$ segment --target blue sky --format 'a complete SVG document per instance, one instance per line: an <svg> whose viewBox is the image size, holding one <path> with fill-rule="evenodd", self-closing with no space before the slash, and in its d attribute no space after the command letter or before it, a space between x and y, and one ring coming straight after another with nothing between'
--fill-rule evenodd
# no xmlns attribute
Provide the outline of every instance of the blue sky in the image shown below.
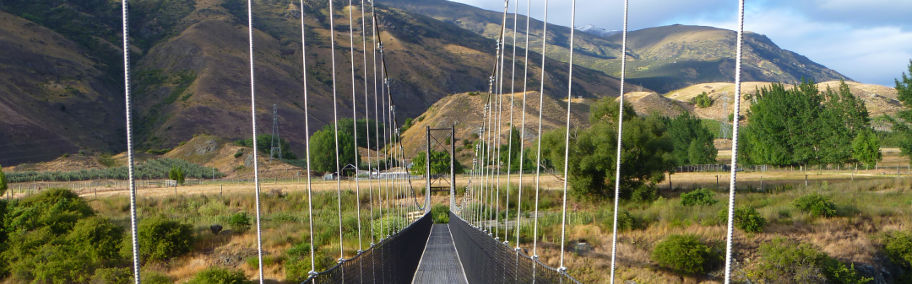
<svg viewBox="0 0 912 284"><path fill-rule="evenodd" d="M894 86L893 79L908 71L907 67L912 55L912 0L746 0L745 30L766 35L782 48L794 51L860 82ZM737 20L737 0L631 0L629 23L631 30L670 24L693 24L735 29ZM577 0L577 26L592 25L612 30L618 30L622 27L623 0ZM549 22L566 26L570 24L570 1L551 0L549 6ZM491 10L503 11L503 0L454 0ZM532 17L542 19L544 0L532 0ZM528 0L519 0L519 14L525 14ZM514 9L512 0L510 10Z"/></svg>

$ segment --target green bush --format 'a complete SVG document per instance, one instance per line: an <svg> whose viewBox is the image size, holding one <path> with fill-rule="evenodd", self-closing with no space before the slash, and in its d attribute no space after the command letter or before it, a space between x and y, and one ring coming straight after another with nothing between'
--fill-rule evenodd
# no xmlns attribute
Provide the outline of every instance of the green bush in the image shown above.
<svg viewBox="0 0 912 284"><path fill-rule="evenodd" d="M830 199L818 194L808 194L797 199L793 202L794 206L803 212L809 213L813 216L833 217L836 216L836 206Z"/></svg>
<svg viewBox="0 0 912 284"><path fill-rule="evenodd" d="M631 201L636 203L643 202L650 202L655 201L658 197L658 195L656 187L652 185L639 185L631 194Z"/></svg>
<svg viewBox="0 0 912 284"><path fill-rule="evenodd" d="M882 240L884 246L884 250L892 261L908 269L912 268L912 231L896 231L885 234ZM912 274L911 272L906 274Z"/></svg>
<svg viewBox="0 0 912 284"><path fill-rule="evenodd" d="M445 205L435 205L434 207L433 205L431 212L434 223L440 224L444 224L449 223L449 207Z"/></svg>
<svg viewBox="0 0 912 284"><path fill-rule="evenodd" d="M118 264L122 261L119 252L121 248L124 229L118 226L106 219L99 217L91 217L79 220L72 230L66 237L73 247L85 255L91 265L96 266L102 266Z"/></svg>
<svg viewBox="0 0 912 284"><path fill-rule="evenodd" d="M628 231L632 230L641 229L645 227L645 221L633 215L628 211L619 211L617 221L617 225L618 231ZM606 221L603 223L608 230L612 230L613 223L613 218L606 218Z"/></svg>
<svg viewBox="0 0 912 284"><path fill-rule="evenodd" d="M712 105L714 101L710 98L706 92L702 92L702 93L692 99L691 102L700 108L704 108L712 106Z"/></svg>
<svg viewBox="0 0 912 284"><path fill-rule="evenodd" d="M5 193L8 188L8 184L7 179L5 175L2 170L2 165L0 165L0 195L1 197Z"/></svg>
<svg viewBox="0 0 912 284"><path fill-rule="evenodd" d="M168 177L168 178L177 182L177 184L183 185L185 180L185 174L182 168L173 165L169 172Z"/></svg>
<svg viewBox="0 0 912 284"><path fill-rule="evenodd" d="M656 245L651 255L652 259L661 266L680 273L689 274L699 274L704 273L710 270L719 262L720 258L719 254L705 244L695 235L671 235L666 238Z"/></svg>
<svg viewBox="0 0 912 284"><path fill-rule="evenodd" d="M106 264L116 264L120 258L110 252L117 251L116 240L112 246L110 239L118 239L122 229L101 218L92 217L94 213L84 200L68 190L58 189L50 189L37 195L7 204L1 203L7 207L5 216L0 216L3 221L0 249L0 274L9 274L15 282L61 283L88 282L96 269ZM96 240L99 244L89 243Z"/></svg>
<svg viewBox="0 0 912 284"><path fill-rule="evenodd" d="M685 206L708 206L716 204L719 201L714 198L714 192L708 189L704 188L700 188L683 194L681 196L681 204Z"/></svg>
<svg viewBox="0 0 912 284"><path fill-rule="evenodd" d="M129 267L114 267L112 268L107 268L97 269L93 275L91 279L91 283L106 284L126 284L133 283L132 269ZM143 282L147 282L145 278L142 278Z"/></svg>
<svg viewBox="0 0 912 284"><path fill-rule="evenodd" d="M810 245L796 242L782 238L776 238L771 241L761 244L759 249L761 257L757 261L756 265L746 271L747 276L752 282L787 283L825 283L829 282L842 283L867 283L873 279L866 278L858 274L853 265L845 265L834 259Z"/></svg>
<svg viewBox="0 0 912 284"><path fill-rule="evenodd" d="M238 284L253 283L248 280L242 271L236 270L231 270L223 268L208 268L196 274L187 284Z"/></svg>
<svg viewBox="0 0 912 284"><path fill-rule="evenodd" d="M734 214L734 223L736 227L746 232L753 232L751 233L761 232L766 224L766 220L755 209L751 207L744 207L735 209Z"/></svg>
<svg viewBox="0 0 912 284"><path fill-rule="evenodd" d="M54 234L61 234L71 230L78 220L87 217L94 215L93 211L85 201L76 194L66 189L49 189L31 197L23 199L10 209L7 218L6 230L9 234L15 231L32 231L42 227L46 227Z"/></svg>
<svg viewBox="0 0 912 284"><path fill-rule="evenodd" d="M242 212L231 215L228 220L228 224L232 230L240 232L244 232L250 229L251 223L250 217L245 212Z"/></svg>
<svg viewBox="0 0 912 284"><path fill-rule="evenodd" d="M161 217L154 217L141 220L138 229L138 240L141 257L146 260L161 261L169 259L190 252L193 240L192 228L190 225L184 224ZM131 255L132 244L129 237L124 238L124 244L121 251L123 255Z"/></svg>

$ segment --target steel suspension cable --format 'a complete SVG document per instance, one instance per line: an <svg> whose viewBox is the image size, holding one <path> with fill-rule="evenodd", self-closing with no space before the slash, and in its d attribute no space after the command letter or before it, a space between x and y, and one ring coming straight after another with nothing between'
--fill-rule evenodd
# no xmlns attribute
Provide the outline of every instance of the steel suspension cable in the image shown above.
<svg viewBox="0 0 912 284"><path fill-rule="evenodd" d="M330 25L331 44L332 84L333 110L334 140L336 168L337 197L339 237L340 244L339 245L340 250L339 263L344 262L344 249L342 215L341 179L340 154L339 140L338 117L338 107L336 85L336 77L335 42L334 15L333 0L328 0L329 4L329 9L328 14Z"/></svg>
<svg viewBox="0 0 912 284"><path fill-rule="evenodd" d="M127 144L128 172L130 197L130 212L131 238L134 282L137 284L141 283L138 236L137 225L136 192L134 174L134 157L132 133L132 104L130 88L130 61L129 50L130 52L129 37L128 0L123 0L122 5L122 32L123 38L122 42L124 71L126 132Z"/></svg>
<svg viewBox="0 0 912 284"><path fill-rule="evenodd" d="M564 168L562 213L561 230L561 240L560 263L559 270L565 274L567 269L564 265L564 253L566 229L567 201L567 197L569 173L569 151L570 147L569 143L570 133L570 120L572 96L573 68L575 20L576 12L576 0L571 0L570 47L568 79L568 86L567 109L566 122L565 145Z"/></svg>
<svg viewBox="0 0 912 284"><path fill-rule="evenodd" d="M519 186L518 184L517 208L516 229L516 251L519 251L520 237L521 212L524 166L524 153L525 123L527 86L529 58L529 36L531 13L531 0L527 0L526 26L525 43L525 50L523 88L521 118L520 144Z"/></svg>
<svg viewBox="0 0 912 284"><path fill-rule="evenodd" d="M543 29L542 38L542 56L539 105L537 149L536 160L535 198L534 213L533 238L533 258L538 259L537 248L537 241L539 206L540 185L541 161L542 122L544 89L547 39L548 0L545 0L544 7Z"/></svg>
<svg viewBox="0 0 912 284"><path fill-rule="evenodd" d="M513 43L512 42L511 79L510 96L509 117L508 142L507 160L506 195L505 204L504 233L504 240L505 244L508 244L508 240L509 226L507 226L507 221L509 217L509 203L511 187L512 159L512 131L514 127L513 107L515 104L515 83L516 61L516 39L518 19L518 0L514 6L512 36L511 36Z"/></svg>
<svg viewBox="0 0 912 284"><path fill-rule="evenodd" d="M495 132L494 148L495 154L491 157L494 159L496 171L495 188L495 213L494 217L495 223L495 228L494 235L495 239L499 239L498 235L500 219L500 190L502 173L500 156L501 152L501 145L503 100L504 77L506 50L506 29L509 4L509 0L505 0L505 4L503 18L500 42L501 46L501 55L499 59L500 65L498 79L498 95L496 123Z"/></svg>
<svg viewBox="0 0 912 284"><path fill-rule="evenodd" d="M252 0L248 0L248 26L249 48L250 80L251 104L252 141L253 151L254 176L255 188L255 207L257 240L258 264L259 282L262 284L264 280L263 259L261 235L260 199L260 186L258 177L257 142L256 127L255 94L254 51L253 46L254 40L253 35Z"/></svg>
<svg viewBox="0 0 912 284"><path fill-rule="evenodd" d="M375 243L374 238L374 227L373 223L374 213L373 192L373 188L371 164L371 156L372 158L370 139L369 106L368 73L367 49L366 45L367 41L366 32L365 7L365 1L361 0L360 13L361 11L361 31L363 58L363 69L364 101L364 111L365 130L366 134L365 138L368 155L367 154L368 161L367 165L368 173L370 215L369 220L371 221L369 225L370 229L370 246L373 247ZM357 126L357 121L355 125Z"/></svg>
<svg viewBox="0 0 912 284"><path fill-rule="evenodd" d="M381 175L380 168L380 155L381 151L380 146L380 122L379 115L380 111L379 106L379 102L380 98L378 94L377 61L377 29L374 4L373 0L370 0L371 10L372 50L373 48L372 57L373 64L372 65L374 89L374 115L375 120L374 124L375 128L375 142L377 149L375 153L377 157L377 184L378 200L380 215L380 232L385 236L384 229L382 187L383 183L380 179Z"/></svg>
<svg viewBox="0 0 912 284"><path fill-rule="evenodd" d="M308 201L309 234L310 248L311 269L308 274L312 276L316 274L314 240L314 234L312 202L312 190L311 171L310 152L309 117L308 91L307 86L306 42L304 11L304 1L300 0L301 18L302 55L302 64L304 103L305 135L305 147L306 153L305 157L306 161L306 182Z"/></svg>
<svg viewBox="0 0 912 284"><path fill-rule="evenodd" d="M613 217L611 262L610 271L610 283L613 284L615 280L617 245L617 228L619 208L620 188L621 161L622 149L623 118L624 108L624 96L626 73L626 53L628 22L628 14L629 0L624 0L623 19L622 41L621 60L621 72L619 92L619 109L617 125L618 129L616 159L615 184L614 206Z"/></svg>
<svg viewBox="0 0 912 284"><path fill-rule="evenodd" d="M733 114L734 120L732 134L733 138L730 177L730 185L727 228L724 283L727 284L731 282L731 271L733 239L734 207L736 187L737 171L737 159L739 123L741 88L741 76L744 22L744 0L739 0L738 17L738 25L736 51L734 107Z"/></svg>
<svg viewBox="0 0 912 284"><path fill-rule="evenodd" d="M354 163L355 171L354 176L356 192L355 190L357 219L358 243L358 253L364 250L363 249L361 229L361 216L360 212L361 207L360 200L360 187L358 177L360 154L358 148L358 132L356 93L354 46L354 37L353 26L354 24L352 0L348 0L349 22L350 56L352 91L352 102L353 134ZM367 104L365 100L365 108Z"/></svg>
<svg viewBox="0 0 912 284"><path fill-rule="evenodd" d="M495 93L489 96L489 117L487 133L488 140L486 154L486 166L487 174L486 179L488 180L486 190L486 194L485 198L487 204L485 213L486 223L488 226L488 233L492 234L494 230L494 225L489 221L494 219L494 208L493 210L494 203L493 199L495 186L494 185L494 166L493 159L495 143L494 135L494 130L495 116L494 112L496 105L495 97L496 95L496 88Z"/></svg>

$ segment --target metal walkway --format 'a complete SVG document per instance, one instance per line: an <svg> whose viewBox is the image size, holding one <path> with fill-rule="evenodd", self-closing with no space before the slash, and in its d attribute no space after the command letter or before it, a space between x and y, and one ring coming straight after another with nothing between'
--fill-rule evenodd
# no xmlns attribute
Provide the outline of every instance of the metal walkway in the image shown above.
<svg viewBox="0 0 912 284"><path fill-rule="evenodd" d="M415 273L412 283L439 283L443 284L456 283L467 283L466 277L453 241L448 224L434 224L423 254L418 267Z"/></svg>

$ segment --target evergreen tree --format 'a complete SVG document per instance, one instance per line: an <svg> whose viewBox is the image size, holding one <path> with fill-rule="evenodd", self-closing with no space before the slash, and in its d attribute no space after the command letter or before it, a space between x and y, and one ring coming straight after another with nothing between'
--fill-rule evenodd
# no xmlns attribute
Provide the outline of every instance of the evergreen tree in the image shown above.
<svg viewBox="0 0 912 284"><path fill-rule="evenodd" d="M910 60L909 67L909 74L903 72L901 80L895 78L895 82L898 98L902 103L905 109L897 113L896 117L890 118L893 125L893 131L903 133L903 139L900 143L900 148L903 155L912 158L912 60ZM910 163L912 163L912 159L910 159Z"/></svg>
<svg viewBox="0 0 912 284"><path fill-rule="evenodd" d="M694 164L706 164L715 162L717 151L714 146L712 133L704 127L700 120L694 116L688 113L684 113L673 119L666 119L667 130L668 136L674 148L672 153L676 161L677 165Z"/></svg>
<svg viewBox="0 0 912 284"><path fill-rule="evenodd" d="M819 142L819 163L824 164L835 164L849 162L852 158L852 142L861 131L865 130L870 123L869 117L863 101L852 95L847 84L843 81L840 85L838 92L829 89L823 94L826 99L819 119L818 130L821 134Z"/></svg>
<svg viewBox="0 0 912 284"><path fill-rule="evenodd" d="M769 87L762 88L758 94L756 103L751 105L749 120L750 124L749 131L745 132L744 138L750 146L749 151L744 153L750 156L749 160L754 163L776 165L805 165L815 163L819 154L817 144L821 135L817 129L822 108L820 95L815 85L810 82L804 82L795 88L787 89L781 84L774 84Z"/></svg>
<svg viewBox="0 0 912 284"><path fill-rule="evenodd" d="M616 120L619 109L617 102L610 98L601 100L592 106L590 114L590 127L577 131L576 135L571 135L570 148L570 175L568 181L572 186L575 195L591 198L602 198L612 196L614 191L614 175L616 167L617 125ZM674 166L671 141L666 134L666 126L662 119L656 116L639 117L628 106L625 110L622 156L623 169L621 175L621 198L627 199L633 197L637 190L650 188L664 179L664 173ZM558 168L563 166L564 134L563 129L544 134L548 144L543 142L543 156L548 157Z"/></svg>
<svg viewBox="0 0 912 284"><path fill-rule="evenodd" d="M854 159L870 167L874 167L878 161L880 161L882 157L880 151L880 142L878 137L870 130L860 131L851 144L853 150L852 155Z"/></svg>

